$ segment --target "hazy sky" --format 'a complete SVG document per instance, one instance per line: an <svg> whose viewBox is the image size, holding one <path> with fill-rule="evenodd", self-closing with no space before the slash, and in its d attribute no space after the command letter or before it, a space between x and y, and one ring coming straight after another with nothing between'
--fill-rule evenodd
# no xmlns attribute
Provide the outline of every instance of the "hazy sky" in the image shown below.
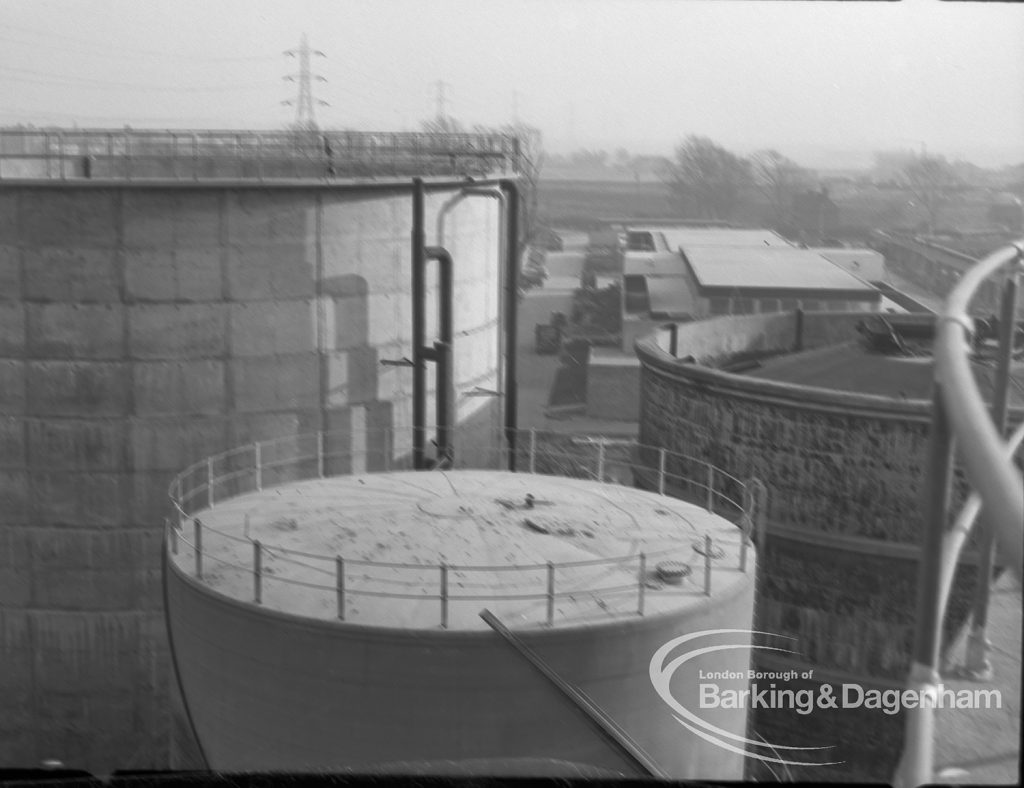
<svg viewBox="0 0 1024 788"><path fill-rule="evenodd" d="M413 128L436 111L439 79L445 82L446 111L465 123L499 124L518 116L542 129L548 150L626 147L635 152L666 153L687 133L702 133L740 152L771 145L811 165L815 150L922 149L994 164L1024 161L1024 8L1014 3L969 3L911 0L896 3L691 0L0 0L0 124L23 122L88 126L279 128L293 120L293 109L280 103L294 96L295 85L281 79L298 65L281 53L308 34L311 46L326 53L312 64L327 81L315 83L315 95L331 105L316 108L322 127L374 129Z"/></svg>

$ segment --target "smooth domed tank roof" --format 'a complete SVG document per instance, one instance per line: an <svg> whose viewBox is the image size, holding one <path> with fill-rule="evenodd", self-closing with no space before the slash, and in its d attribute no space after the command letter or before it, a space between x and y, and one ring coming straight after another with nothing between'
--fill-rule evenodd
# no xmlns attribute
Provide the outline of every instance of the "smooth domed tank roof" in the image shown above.
<svg viewBox="0 0 1024 788"><path fill-rule="evenodd" d="M443 564L447 566L448 628L483 629L479 611L490 608L511 626L540 624L547 620L548 562L554 564L554 624L580 624L637 614L641 553L645 553L644 594L648 612L673 610L704 600L704 537L712 535L716 587L721 591L738 572L739 532L734 524L688 502L626 487L558 477L488 471L434 471L369 474L300 482L227 500L197 515L203 523L204 581L212 589L244 601L252 601L252 539L262 543L263 604L276 610L316 618L337 619L335 556L344 559L345 622L389 627L438 627ZM680 584L660 582L657 569L669 565L684 565ZM185 549L177 556L182 569L190 569ZM184 537L191 540L192 528L186 524Z"/></svg>

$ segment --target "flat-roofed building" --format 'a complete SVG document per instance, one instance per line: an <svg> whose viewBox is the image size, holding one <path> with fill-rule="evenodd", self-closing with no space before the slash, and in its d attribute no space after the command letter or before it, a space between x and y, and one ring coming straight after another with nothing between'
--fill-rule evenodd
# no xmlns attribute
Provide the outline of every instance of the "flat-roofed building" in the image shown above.
<svg viewBox="0 0 1024 788"><path fill-rule="evenodd" d="M814 250L795 247L775 232L763 229L640 226L626 228L627 247L623 265L623 350L630 351L633 341L667 320L689 320L724 314L744 314L802 309L813 311L877 311L881 307L882 296L870 282L884 280L884 259L873 250L833 249Z"/></svg>
<svg viewBox="0 0 1024 788"><path fill-rule="evenodd" d="M697 317L712 315L786 311L797 308L833 311L875 311L882 297L875 288L831 262L816 251L791 247L754 247L692 246L681 251L689 270L690 285L696 297Z"/></svg>

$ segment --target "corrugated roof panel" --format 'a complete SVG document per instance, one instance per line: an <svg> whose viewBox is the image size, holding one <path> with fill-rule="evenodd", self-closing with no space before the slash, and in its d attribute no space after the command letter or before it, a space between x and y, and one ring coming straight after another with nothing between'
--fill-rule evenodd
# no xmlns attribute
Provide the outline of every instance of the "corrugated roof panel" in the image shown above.
<svg viewBox="0 0 1024 788"><path fill-rule="evenodd" d="M794 247L782 248L738 248L703 246L686 249L686 255L694 274L702 287L721 287L811 290L853 290L876 292L872 287L813 251Z"/></svg>

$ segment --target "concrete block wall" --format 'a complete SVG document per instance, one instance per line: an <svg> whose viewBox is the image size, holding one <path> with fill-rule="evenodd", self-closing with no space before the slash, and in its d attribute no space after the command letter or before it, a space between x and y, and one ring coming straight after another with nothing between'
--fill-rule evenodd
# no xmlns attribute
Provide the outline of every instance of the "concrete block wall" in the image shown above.
<svg viewBox="0 0 1024 788"><path fill-rule="evenodd" d="M0 589L0 763L33 765L47 757L99 772L118 767L159 768L168 766L168 664L159 585L159 533L170 508L166 490L173 475L194 461L245 443L325 429L357 431L406 427L410 420L411 379L408 368L380 366L381 359L410 357L410 260L411 200L407 189L359 191L323 187L283 188L39 183L5 186L0 201ZM450 215L447 244L456 260L456 390L498 386L499 217L495 200L466 200ZM495 399L459 399L459 416L496 429L500 426ZM431 193L427 200L428 228L448 193Z"/></svg>

